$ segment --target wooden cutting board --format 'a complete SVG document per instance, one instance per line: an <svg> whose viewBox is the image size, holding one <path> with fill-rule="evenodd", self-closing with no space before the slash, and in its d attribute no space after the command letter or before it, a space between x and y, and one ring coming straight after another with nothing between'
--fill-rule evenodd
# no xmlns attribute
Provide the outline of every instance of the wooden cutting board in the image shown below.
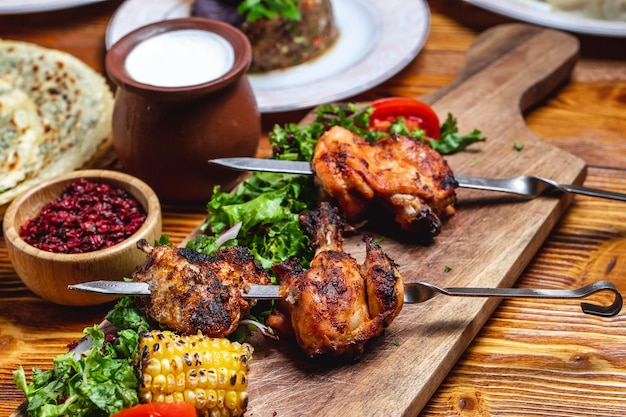
<svg viewBox="0 0 626 417"><path fill-rule="evenodd" d="M248 416L261 417L280 416L416 416L420 411L498 304L496 299L440 297L422 304L405 306L390 328L370 344L360 361L354 364L329 364L307 360L285 341L254 339L255 353L251 368L249 391L250 401ZM576 62L579 44L575 37L558 31L520 24L512 24L494 28L482 34L468 51L465 68L453 84L422 99L432 104L442 120L449 112L457 117L461 133L478 127L488 138L484 144L473 145L466 151L446 158L456 174L499 177L525 175L540 175L565 183L583 183L587 169L583 161L540 140L524 123L523 112L566 81ZM433 245L422 247L386 236L381 244L388 254L398 262L406 281L421 280L444 286L512 286L570 203L572 196L550 197L527 201L501 194L470 190L458 190L458 212L445 226ZM361 260L363 247L360 236L347 238L345 249ZM579 309L577 302L571 302L571 309ZM521 151L515 150L515 145L524 145Z"/></svg>

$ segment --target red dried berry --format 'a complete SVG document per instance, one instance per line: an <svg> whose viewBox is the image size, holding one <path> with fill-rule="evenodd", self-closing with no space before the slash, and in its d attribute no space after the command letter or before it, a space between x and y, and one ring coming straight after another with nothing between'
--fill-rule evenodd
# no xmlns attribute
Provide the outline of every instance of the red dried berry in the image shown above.
<svg viewBox="0 0 626 417"><path fill-rule="evenodd" d="M105 183L90 182L84 179L79 179L69 185L62 195L45 206L37 217L28 221L20 227L20 236L28 243L42 250L58 253L81 253L90 252L109 247L121 242L137 231L146 219L146 213L136 200L125 191Z"/></svg>

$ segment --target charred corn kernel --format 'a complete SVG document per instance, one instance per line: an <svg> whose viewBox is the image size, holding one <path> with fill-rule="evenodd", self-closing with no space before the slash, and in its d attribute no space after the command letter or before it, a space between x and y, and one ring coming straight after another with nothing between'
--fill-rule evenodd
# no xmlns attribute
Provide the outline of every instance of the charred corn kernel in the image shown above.
<svg viewBox="0 0 626 417"><path fill-rule="evenodd" d="M243 416L248 405L247 386L248 364L252 357L252 348L248 343L241 344L224 339L206 337L201 334L185 336L180 336L170 331L155 331L141 333L139 346L140 360L139 359L140 375L139 393L142 403L185 401L194 404L200 416L215 417L224 417Z"/></svg>

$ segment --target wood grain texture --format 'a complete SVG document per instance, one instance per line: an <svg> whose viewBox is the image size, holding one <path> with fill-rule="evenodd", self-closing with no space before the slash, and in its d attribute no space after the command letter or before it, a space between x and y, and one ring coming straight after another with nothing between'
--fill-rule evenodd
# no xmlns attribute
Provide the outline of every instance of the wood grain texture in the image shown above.
<svg viewBox="0 0 626 417"><path fill-rule="evenodd" d="M468 348L454 347L461 360L448 372L441 368L434 371L443 381L430 398L424 393L422 416L591 416L622 416L626 405L626 366L623 316L603 320L581 315L576 301L541 303L517 300L501 302L483 327L468 330L479 333ZM622 40L577 35L581 52L570 79L524 111L525 123L536 136L583 159L590 166L614 169L590 168L584 184L626 192L626 118L620 116L626 92L626 50ZM607 277L625 292L626 220L622 204L577 196L536 254L528 253L529 263L515 285L520 287L573 288L591 280ZM20 364L47 368L55 355L65 351L65 345L80 336L83 327L99 322L109 308L105 306L77 310L50 305L37 298L20 283L7 258L4 242L0 240L0 416L10 415L24 399L13 383L11 372ZM406 69L379 86L354 97L353 101L366 101L392 95L419 97L451 84L463 71L467 49L485 29L513 21L455 0L430 0L431 30L424 49ZM50 20L46 14L31 16L0 16L0 38L22 39L72 52L97 69L102 69L104 31L109 18L122 0L110 0L98 5L55 13ZM335 384L335 373L322 369L306 380L282 380L272 372L253 376L277 387L291 384L296 388L288 400L302 404L293 415L277 412L275 416L317 415L303 404L337 400L338 392L322 398L306 387L308 382ZM204 219L203 207L185 209L165 208L162 226L176 245ZM445 334L446 325L421 320L433 310L448 308L440 298L418 307L421 314L409 325L427 330L428 337ZM410 387L397 391L388 387L389 372L377 371L377 398L405 400ZM263 124L269 129L274 122L298 122L306 112L265 115ZM468 229L462 242L468 245L490 236L473 234L474 224L461 224ZM423 361L420 353L383 365L403 369L411 360ZM419 384L423 374L406 373L401 385ZM361 386L357 378L340 380L356 392ZM249 412L247 416L273 416L275 410L268 404L269 413ZM374 355L386 355L394 346L381 346ZM259 147L259 156L271 152L266 141ZM260 349L257 358L275 355L271 350ZM455 252L447 251L445 259L456 259ZM438 270L426 269L427 278ZM352 371L347 376L356 378L359 371ZM491 221L489 215L476 223ZM369 410L357 407L367 417ZM328 415L342 415L336 409ZM285 364L275 361L278 369Z"/></svg>
<svg viewBox="0 0 626 417"><path fill-rule="evenodd" d="M505 300L495 312L419 416L472 416L495 415L518 416L621 416L626 408L626 318L622 315L609 319L580 315L576 300L557 301ZM611 280L623 294L626 290L626 227L623 203L577 196L567 213L517 283L517 287L572 288L601 279ZM626 173L591 168L586 185L611 189L626 192Z"/></svg>

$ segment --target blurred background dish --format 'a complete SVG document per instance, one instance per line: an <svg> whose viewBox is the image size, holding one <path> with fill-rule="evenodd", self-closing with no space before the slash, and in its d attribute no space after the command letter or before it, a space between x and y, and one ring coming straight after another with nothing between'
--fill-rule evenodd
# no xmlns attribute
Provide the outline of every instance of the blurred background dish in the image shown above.
<svg viewBox="0 0 626 417"><path fill-rule="evenodd" d="M103 1L106 0L2 0L0 3L0 14L14 14L35 13L70 8Z"/></svg>
<svg viewBox="0 0 626 417"><path fill-rule="evenodd" d="M541 0L464 0L467 2L476 6L492 12L519 20L539 25L583 34L616 37L626 37L626 22L620 21L596 19L584 16L583 13L562 11L554 8L546 2Z"/></svg>
<svg viewBox="0 0 626 417"><path fill-rule="evenodd" d="M249 74L249 79L254 91L259 109L263 114L309 108L324 103L338 101L365 91L389 79L410 63L423 47L430 29L430 15L426 1L386 0L333 0L333 10L340 34L337 42L331 49L317 59L290 68L259 74ZM138 27L157 21L189 16L191 0L164 0L157 2L146 0L127 0L120 7L109 22L105 40L107 49L123 36Z"/></svg>

